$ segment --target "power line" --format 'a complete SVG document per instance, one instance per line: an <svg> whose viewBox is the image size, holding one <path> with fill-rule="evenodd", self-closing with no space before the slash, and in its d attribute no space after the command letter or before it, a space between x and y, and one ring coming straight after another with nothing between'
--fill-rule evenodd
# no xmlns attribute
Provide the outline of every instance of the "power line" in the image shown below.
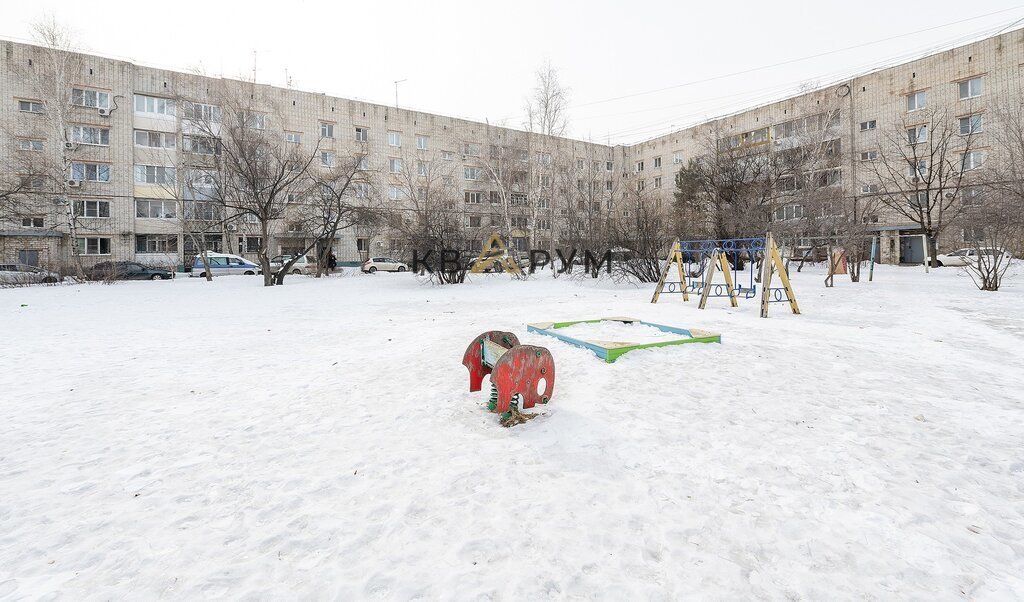
<svg viewBox="0 0 1024 602"><path fill-rule="evenodd" d="M868 67L862 67L846 71L838 72L825 76L830 83L849 79L884 68L904 63L922 56L922 51L915 51L895 58L874 64ZM995 30L987 29L981 32L969 34L933 47L924 52L924 56L932 54L940 49L951 45L955 46L965 42L995 35L1004 32L1018 24L1024 21L1024 17L1006 26L1001 25ZM620 136L630 134L640 134L644 130L651 131L651 127L658 123L667 125L661 128L654 128L658 130L678 125L679 129L695 125L691 123L686 123L683 119L677 118L663 119L658 122L654 122L647 126L639 126L617 131L610 132L605 136ZM713 117L708 117L704 113L703 121L722 118L764 103L785 99L789 95L781 96L771 95L762 102L746 105L738 108L734 111L721 113ZM799 91L799 84L792 84L788 87L795 92ZM815 89L820 89L830 84L823 85ZM680 120L684 123L679 124Z"/></svg>
<svg viewBox="0 0 1024 602"><path fill-rule="evenodd" d="M750 68L739 71L691 81L651 90L570 106L569 109L579 108L661 92L719 80L805 61L865 47L968 22L1019 9L1024 8L1024 4L1013 7L948 23L855 45L757 67Z"/></svg>

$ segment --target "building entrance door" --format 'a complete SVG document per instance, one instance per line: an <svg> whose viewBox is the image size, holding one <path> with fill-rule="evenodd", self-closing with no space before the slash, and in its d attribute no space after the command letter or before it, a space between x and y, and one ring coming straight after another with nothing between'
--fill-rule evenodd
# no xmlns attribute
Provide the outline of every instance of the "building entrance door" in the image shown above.
<svg viewBox="0 0 1024 602"><path fill-rule="evenodd" d="M901 234L900 239L900 255L899 262L902 264L924 264L924 256L923 241L921 235Z"/></svg>

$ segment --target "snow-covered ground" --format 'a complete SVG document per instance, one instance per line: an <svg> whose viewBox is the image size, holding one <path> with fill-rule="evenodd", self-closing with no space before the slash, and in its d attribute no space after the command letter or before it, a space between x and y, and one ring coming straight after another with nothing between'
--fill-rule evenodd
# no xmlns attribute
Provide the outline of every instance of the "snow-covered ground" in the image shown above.
<svg viewBox="0 0 1024 602"><path fill-rule="evenodd" d="M1024 591L1024 270L999 293L980 293L958 270L879 267L874 281L823 288L820 270L793 275L803 316L777 303L771 319L759 319L757 302L712 299L704 312L674 296L651 306L651 288L542 278L520 283L495 274L457 287L427 287L408 274L349 275L322 280L290 277L284 286L264 290L253 277L0 289L0 599L203 599L671 599L1020 599ZM507 430L486 409L486 391L470 394L461 356L473 336L490 329L510 330L525 343L548 346L558 367L553 399L540 418ZM607 365L587 351L526 330L526 322L620 316L722 332L722 344L697 344L632 352Z"/></svg>

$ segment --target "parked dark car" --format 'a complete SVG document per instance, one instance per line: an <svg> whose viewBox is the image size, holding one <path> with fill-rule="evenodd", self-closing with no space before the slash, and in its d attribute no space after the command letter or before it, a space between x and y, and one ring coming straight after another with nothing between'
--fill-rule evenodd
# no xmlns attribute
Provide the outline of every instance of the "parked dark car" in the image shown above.
<svg viewBox="0 0 1024 602"><path fill-rule="evenodd" d="M170 270L150 267L139 263L126 261L106 262L98 263L89 270L89 277L93 280L106 280L110 279L121 280L164 280L173 278L174 274Z"/></svg>

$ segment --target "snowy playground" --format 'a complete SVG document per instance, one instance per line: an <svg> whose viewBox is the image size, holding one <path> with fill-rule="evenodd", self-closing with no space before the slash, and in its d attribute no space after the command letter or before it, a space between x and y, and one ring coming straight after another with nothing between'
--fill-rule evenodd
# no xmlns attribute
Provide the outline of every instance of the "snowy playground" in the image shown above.
<svg viewBox="0 0 1024 602"><path fill-rule="evenodd" d="M1024 593L1024 270L1015 265L999 293L981 293L959 269L878 266L873 281L823 287L823 267L791 273L802 314L779 307L763 320L756 300L711 299L704 310L671 294L652 304L653 285L480 274L458 287L425 286L409 273L289 279L285 286L266 289L249 277L0 289L0 356L6 360L0 395L0 599L138 599L578 599L1013 599ZM470 392L462 356L473 338L490 329L513 332L523 344L548 348L558 371L553 396L529 422L505 429L487 409L487 393ZM529 323L610 316L721 333L721 342L636 349L607 364L592 351L527 329ZM637 324L578 325L572 335L625 338ZM647 328L636 340L657 342L664 334Z"/></svg>

